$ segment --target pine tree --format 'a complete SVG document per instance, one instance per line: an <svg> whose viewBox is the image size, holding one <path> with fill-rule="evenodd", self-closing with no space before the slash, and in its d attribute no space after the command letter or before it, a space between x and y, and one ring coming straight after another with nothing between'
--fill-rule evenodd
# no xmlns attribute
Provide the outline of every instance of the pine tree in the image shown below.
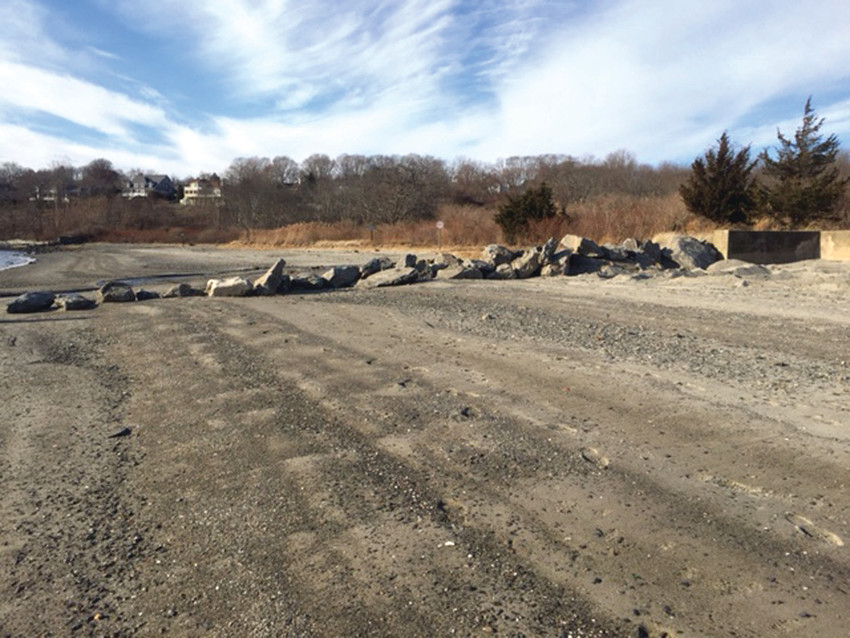
<svg viewBox="0 0 850 638"><path fill-rule="evenodd" d="M554 202L552 189L545 182L536 188L529 188L519 196L511 197L507 203L501 206L494 219L501 228L508 243L515 243L518 237L528 232L531 221L554 217L558 214L558 210Z"/></svg>
<svg viewBox="0 0 850 638"><path fill-rule="evenodd" d="M776 159L771 158L766 149L760 157L764 165L764 173L772 182L765 191L769 214L779 222L793 227L804 225L815 220L829 218L834 214L848 183L848 178L842 178L836 165L836 160L840 149L838 138L833 134L824 139L820 131L824 118L817 119L809 98L806 103L802 125L796 132L793 139L788 139L778 130L777 134L780 144L776 151Z"/></svg>
<svg viewBox="0 0 850 638"><path fill-rule="evenodd" d="M750 146L748 146L735 153L725 131L718 141L718 146L707 151L704 157L695 159L691 166L692 171L687 181L680 186L679 192L688 210L719 223L747 223L750 214L756 207L757 191L751 174L756 164L749 159Z"/></svg>

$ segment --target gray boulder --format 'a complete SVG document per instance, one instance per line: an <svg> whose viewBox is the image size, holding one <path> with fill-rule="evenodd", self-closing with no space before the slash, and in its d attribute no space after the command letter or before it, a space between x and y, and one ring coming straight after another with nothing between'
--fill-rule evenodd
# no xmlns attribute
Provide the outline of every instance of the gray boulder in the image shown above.
<svg viewBox="0 0 850 638"><path fill-rule="evenodd" d="M378 257L370 260L365 264L360 267L360 277L365 278L383 270L386 270L394 267L394 262L387 257Z"/></svg>
<svg viewBox="0 0 850 638"><path fill-rule="evenodd" d="M523 252L523 254L512 261L511 265L516 275L516 279L523 279L538 275L542 266L543 258L542 248L532 248Z"/></svg>
<svg viewBox="0 0 850 638"><path fill-rule="evenodd" d="M571 275L578 275L598 272L607 262L603 260L584 256L577 253L573 253L569 257L568 261L567 274Z"/></svg>
<svg viewBox="0 0 850 638"><path fill-rule="evenodd" d="M212 279L207 282L206 289L206 294L211 297L240 297L247 296L252 290L252 283L243 277L235 276L223 279Z"/></svg>
<svg viewBox="0 0 850 638"><path fill-rule="evenodd" d="M502 280L507 280L516 279L516 273L510 264L501 264L495 268L495 270L485 275L487 279Z"/></svg>
<svg viewBox="0 0 850 638"><path fill-rule="evenodd" d="M97 291L96 296L98 302L102 304L105 303L120 303L136 301L136 293L130 285L121 281L112 281L105 284Z"/></svg>
<svg viewBox="0 0 850 638"><path fill-rule="evenodd" d="M414 267L402 267L389 269L376 273L369 277L361 280L357 283L357 287L374 288L403 285L414 283L420 280L421 272Z"/></svg>
<svg viewBox="0 0 850 638"><path fill-rule="evenodd" d="M555 276L560 276L568 274L569 254L565 258L551 261L543 265L539 274L544 277Z"/></svg>
<svg viewBox="0 0 850 638"><path fill-rule="evenodd" d="M635 259L635 252L623 245L609 244L605 244L599 248L601 248L605 258L611 261L622 262L630 261Z"/></svg>
<svg viewBox="0 0 850 638"><path fill-rule="evenodd" d="M97 304L95 301L77 293L61 294L56 301L58 306L66 311L89 310L95 308Z"/></svg>
<svg viewBox="0 0 850 638"><path fill-rule="evenodd" d="M253 282L253 293L259 295L273 295L279 293L285 278L288 284L288 278L284 273L284 269L286 262L284 259L280 258L262 275Z"/></svg>
<svg viewBox="0 0 850 638"><path fill-rule="evenodd" d="M437 271L436 276L437 279L483 279L483 273L477 268L462 264L458 264L456 265L448 266Z"/></svg>
<svg viewBox="0 0 850 638"><path fill-rule="evenodd" d="M136 291L136 300L141 301L158 299L162 296L157 292L144 289L140 289Z"/></svg>
<svg viewBox="0 0 850 638"><path fill-rule="evenodd" d="M509 263L515 259L517 255L516 252L504 246L496 244L492 244L485 247L483 251L483 260L491 263L494 267L498 267L499 265Z"/></svg>
<svg viewBox="0 0 850 638"><path fill-rule="evenodd" d="M439 253L433 260L433 265L440 269L448 267L462 265L463 260L455 255L448 253Z"/></svg>
<svg viewBox="0 0 850 638"><path fill-rule="evenodd" d="M316 274L309 273L307 274L300 274L291 278L291 289L296 290L304 290L306 291L319 290L327 288L329 284L327 280Z"/></svg>
<svg viewBox="0 0 850 638"><path fill-rule="evenodd" d="M329 287L340 288L352 286L357 282L361 275L359 266L335 266L326 271L322 276L328 283Z"/></svg>
<svg viewBox="0 0 850 638"><path fill-rule="evenodd" d="M417 256L414 254L406 254L403 260L404 267L409 268L415 267L418 260Z"/></svg>
<svg viewBox="0 0 850 638"><path fill-rule="evenodd" d="M571 234L567 234L560 240L560 244L563 248L568 249L572 252L587 257L604 257L604 251L593 241L587 238Z"/></svg>
<svg viewBox="0 0 850 638"><path fill-rule="evenodd" d="M673 235L662 239L659 244L663 254L682 268L691 269L704 269L723 258L722 254L709 242L686 235Z"/></svg>
<svg viewBox="0 0 850 638"><path fill-rule="evenodd" d="M161 296L164 298L174 298L185 297L200 296L205 295L203 291L196 288L185 282L182 282L171 287Z"/></svg>
<svg viewBox="0 0 850 638"><path fill-rule="evenodd" d="M462 261L464 266L478 269L486 277L490 275L495 269L494 265L491 262L478 259L466 259Z"/></svg>
<svg viewBox="0 0 850 638"><path fill-rule="evenodd" d="M541 263L546 266L554 260L559 242L554 237L550 237L541 248Z"/></svg>
<svg viewBox="0 0 850 638"><path fill-rule="evenodd" d="M53 292L35 291L23 293L7 305L7 313L31 313L49 310L53 305L56 298Z"/></svg>

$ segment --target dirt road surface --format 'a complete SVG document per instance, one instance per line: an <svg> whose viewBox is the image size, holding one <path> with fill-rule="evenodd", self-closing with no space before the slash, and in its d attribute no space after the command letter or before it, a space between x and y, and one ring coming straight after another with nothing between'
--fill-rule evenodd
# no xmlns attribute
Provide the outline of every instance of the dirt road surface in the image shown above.
<svg viewBox="0 0 850 638"><path fill-rule="evenodd" d="M848 264L810 262L773 268L770 276L717 276L602 280L594 275L520 281L445 281L395 288L234 299L168 299L0 318L0 636L823 636L846 636L850 618L850 278ZM90 289L98 279L243 271L286 257L291 264L364 263L370 255L95 246L41 255L37 264L0 273L0 290Z"/></svg>

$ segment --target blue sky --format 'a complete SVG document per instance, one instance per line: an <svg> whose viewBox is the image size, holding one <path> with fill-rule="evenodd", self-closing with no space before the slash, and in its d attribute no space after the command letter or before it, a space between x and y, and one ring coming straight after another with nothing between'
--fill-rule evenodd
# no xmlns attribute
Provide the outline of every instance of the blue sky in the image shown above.
<svg viewBox="0 0 850 638"><path fill-rule="evenodd" d="M236 157L286 155L300 162L312 153L427 154L450 160L461 157L490 162L511 156L555 153L600 158L624 148L642 162L688 162L711 146L725 129L738 144L751 144L756 151L775 144L777 127L791 135L799 124L809 94L826 130L850 146L850 4L845 0L595 0L297 0L4 0L0 7L0 159L39 169L59 162L81 165L102 156L122 170L142 169L185 177L201 172L224 171Z"/></svg>

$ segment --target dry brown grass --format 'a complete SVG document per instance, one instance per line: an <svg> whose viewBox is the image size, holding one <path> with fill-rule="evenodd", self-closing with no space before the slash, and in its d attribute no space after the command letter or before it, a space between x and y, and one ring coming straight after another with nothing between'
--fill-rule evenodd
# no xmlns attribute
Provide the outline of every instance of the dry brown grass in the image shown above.
<svg viewBox="0 0 850 638"><path fill-rule="evenodd" d="M437 215L445 227L437 234L436 219L370 227L346 222L333 224L301 223L270 230L253 231L240 240L253 245L348 247L440 247L459 251L505 241L500 228L494 221L496 210L483 207L444 205ZM527 234L518 241L520 245L541 243L550 237L560 237L569 233L585 236L600 242L620 242L629 237L647 239L660 232L671 231L692 232L711 229L705 222L689 214L677 193L661 197L638 197L623 195L605 195L568 207L569 215L540 221L531 225Z"/></svg>
<svg viewBox="0 0 850 638"><path fill-rule="evenodd" d="M241 242L253 245L289 246L364 247L434 247L438 245L455 247L480 246L501 240L501 231L493 220L493 211L472 206L443 206L437 216L444 226L440 231L436 226L437 220L424 220L394 224L360 225L349 222L340 222L332 224L314 222L298 223L274 229L252 231L242 235Z"/></svg>

